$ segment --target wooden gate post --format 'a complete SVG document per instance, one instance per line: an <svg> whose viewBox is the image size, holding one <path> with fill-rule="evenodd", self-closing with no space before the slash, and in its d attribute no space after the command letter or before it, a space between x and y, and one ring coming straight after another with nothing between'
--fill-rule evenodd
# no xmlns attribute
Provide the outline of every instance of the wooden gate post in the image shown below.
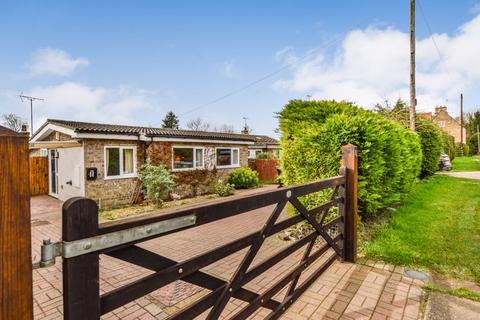
<svg viewBox="0 0 480 320"><path fill-rule="evenodd" d="M87 320L100 318L99 275L99 256L97 252L87 254L67 259L63 259L63 290L64 312L64 319L69 320ZM96 203L92 200L81 197L77 197L67 200L64 204L62 210L62 237L63 241L69 241L78 240L98 235L98 208Z"/></svg>
<svg viewBox="0 0 480 320"><path fill-rule="evenodd" d="M1 166L0 181L0 319L33 319L31 241L29 177L29 158L28 135L15 132L0 126L0 162Z"/></svg>
<svg viewBox="0 0 480 320"><path fill-rule="evenodd" d="M345 192L344 191L345 201L344 208L345 212L344 217L344 229L343 250L344 260L350 262L355 263L357 255L357 190L358 168L358 162L357 147L351 144L342 146L342 166L344 169L344 173L346 177Z"/></svg>

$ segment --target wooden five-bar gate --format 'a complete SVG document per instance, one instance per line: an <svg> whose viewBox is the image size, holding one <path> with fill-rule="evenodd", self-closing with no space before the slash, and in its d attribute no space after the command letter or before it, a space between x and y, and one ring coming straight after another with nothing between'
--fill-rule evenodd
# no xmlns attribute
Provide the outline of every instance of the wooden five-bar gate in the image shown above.
<svg viewBox="0 0 480 320"><path fill-rule="evenodd" d="M98 319L104 314L173 282L180 280L208 289L206 294L172 316L171 319L191 319L203 314L208 319L218 319L231 297L248 303L229 319L246 319L260 308L270 309L268 320L277 318L337 259L354 263L356 255L356 207L357 169L356 146L349 145L342 147L343 155L340 174L332 178L245 196L217 201L211 204L179 210L166 214L156 214L114 222L98 224L98 208L94 201L83 198L72 198L63 205L63 219L62 242L54 243L45 242L42 251L42 266L54 262L55 256L63 256L64 319ZM209 223L268 206L274 207L269 217L259 230L205 252L182 261L176 261L138 246L141 242L205 225ZM104 254L153 271L144 277L105 293L99 294L99 254ZM287 246L261 262L250 267L266 238L303 221L307 221L313 228L311 233ZM251 281L304 246L303 256L297 265L273 282L271 287L262 292L255 292L244 287ZM228 281L200 270L246 247L247 252L231 278ZM301 197L327 189L332 190L329 198L324 204L308 210L301 202ZM298 215L277 221L288 202L298 211ZM309 266L315 267L300 284L300 277ZM287 293L280 300L277 294L283 290Z"/></svg>

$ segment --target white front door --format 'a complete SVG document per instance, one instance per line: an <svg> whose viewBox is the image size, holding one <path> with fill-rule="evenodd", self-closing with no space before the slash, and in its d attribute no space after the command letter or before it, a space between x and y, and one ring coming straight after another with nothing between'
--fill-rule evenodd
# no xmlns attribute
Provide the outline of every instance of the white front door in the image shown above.
<svg viewBox="0 0 480 320"><path fill-rule="evenodd" d="M58 162L57 149L49 149L48 151L49 163L49 195L56 197L58 197Z"/></svg>
<svg viewBox="0 0 480 320"><path fill-rule="evenodd" d="M84 196L84 151L83 147L75 147L73 148L64 148L58 149L58 199L65 201L73 197Z"/></svg>

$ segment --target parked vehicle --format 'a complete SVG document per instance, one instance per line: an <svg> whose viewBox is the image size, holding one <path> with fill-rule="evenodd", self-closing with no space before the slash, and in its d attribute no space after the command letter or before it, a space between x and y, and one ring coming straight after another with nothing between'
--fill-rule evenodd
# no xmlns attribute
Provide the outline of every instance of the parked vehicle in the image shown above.
<svg viewBox="0 0 480 320"><path fill-rule="evenodd" d="M450 159L448 155L444 153L442 153L439 158L439 170L445 171L449 171L452 169L452 165Z"/></svg>

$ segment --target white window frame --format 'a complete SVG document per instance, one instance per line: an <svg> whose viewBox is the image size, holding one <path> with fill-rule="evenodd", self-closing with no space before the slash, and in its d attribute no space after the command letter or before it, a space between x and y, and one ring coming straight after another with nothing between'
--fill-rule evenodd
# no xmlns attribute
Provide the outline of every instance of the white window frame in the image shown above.
<svg viewBox="0 0 480 320"><path fill-rule="evenodd" d="M200 170L205 168L205 147L193 146L187 146L181 145L179 146L172 146L172 172L187 171ZM174 164L175 156L174 149L193 149L193 167L191 168L174 168ZM202 166L196 166L197 161L196 154L196 150L202 150Z"/></svg>
<svg viewBox="0 0 480 320"><path fill-rule="evenodd" d="M216 147L215 150L215 165L216 167L221 169L226 168L236 168L240 167L240 148L236 147ZM233 164L221 166L217 165L217 150L220 149L230 149L232 154L231 159L232 162L233 160L233 150L237 150L238 154L238 162L237 164Z"/></svg>
<svg viewBox="0 0 480 320"><path fill-rule="evenodd" d="M123 146L113 145L109 145L104 147L104 180L111 180L118 179L133 178L137 177L137 146ZM106 162L107 158L107 148L119 148L119 158L120 164L119 162L120 175L112 176L107 176L108 167ZM123 149L133 149L133 173L129 173L127 174L123 173Z"/></svg>
<svg viewBox="0 0 480 320"><path fill-rule="evenodd" d="M249 153L248 158L251 159L256 159L256 158L258 154L258 153L262 153L263 152L262 149L249 149ZM254 156L252 156L252 153L254 153Z"/></svg>
<svg viewBox="0 0 480 320"><path fill-rule="evenodd" d="M441 128L445 128L446 122L445 120L440 120L439 123L439 127Z"/></svg>

